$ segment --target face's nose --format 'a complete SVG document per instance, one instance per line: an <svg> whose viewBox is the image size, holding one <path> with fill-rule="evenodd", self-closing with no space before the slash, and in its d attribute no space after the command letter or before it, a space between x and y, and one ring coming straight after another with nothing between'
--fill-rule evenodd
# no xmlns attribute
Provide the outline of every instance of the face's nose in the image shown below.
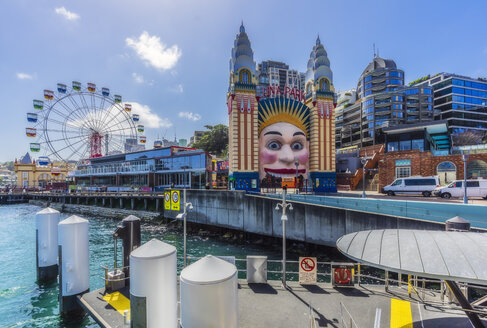
<svg viewBox="0 0 487 328"><path fill-rule="evenodd" d="M286 164L292 164L294 161L294 155L292 150L290 146L288 145L284 145L281 149L279 153L279 161Z"/></svg>

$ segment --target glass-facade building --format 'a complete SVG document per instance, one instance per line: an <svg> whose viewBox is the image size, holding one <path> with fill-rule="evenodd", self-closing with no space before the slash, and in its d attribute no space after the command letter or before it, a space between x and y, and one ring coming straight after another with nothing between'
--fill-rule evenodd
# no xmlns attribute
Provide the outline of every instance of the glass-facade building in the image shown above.
<svg viewBox="0 0 487 328"><path fill-rule="evenodd" d="M286 87L299 89L304 92L304 86L305 74L297 71L289 69L289 65L282 62L268 60L262 62L258 64L258 74L259 88L264 88L268 86L279 86L282 90Z"/></svg>
<svg viewBox="0 0 487 328"><path fill-rule="evenodd" d="M368 65L360 77L356 88L357 100L354 104L347 104L336 115L336 149L353 146L362 147L384 143L383 129L402 124L412 124L432 121L434 117L432 88L428 86L416 87L405 87L404 82L404 71L398 69L393 60L376 57ZM339 97L338 104L342 101Z"/></svg>
<svg viewBox="0 0 487 328"><path fill-rule="evenodd" d="M449 129L452 134L461 133L467 130L476 130L485 133L487 130L487 79L478 79L447 73L440 73L433 76L427 76L412 85L421 87L425 86L432 87L434 91L434 106L436 119L447 120Z"/></svg>
<svg viewBox="0 0 487 328"><path fill-rule="evenodd" d="M180 188L205 188L207 182L211 181L211 158L206 152L180 147L168 147L166 148L149 150L90 159L90 163L78 166L77 170L70 172L70 176L74 177L77 185L97 189L102 187L109 191L151 190L156 191L173 186Z"/></svg>

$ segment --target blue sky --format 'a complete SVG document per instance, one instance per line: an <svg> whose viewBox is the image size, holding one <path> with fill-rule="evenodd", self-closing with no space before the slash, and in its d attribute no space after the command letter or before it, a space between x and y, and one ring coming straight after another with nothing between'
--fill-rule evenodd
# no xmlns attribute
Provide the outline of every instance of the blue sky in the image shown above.
<svg viewBox="0 0 487 328"><path fill-rule="evenodd" d="M32 109L32 99L42 97L43 89L55 89L56 83L63 82L70 85L73 80L96 83L98 87L105 86L122 95L125 101L137 103L146 116L146 132L149 146L157 136L187 138L207 124L228 123L225 100L228 83L228 61L235 36L242 20L250 37L256 61L271 59L287 62L294 69L305 71L307 61L318 32L328 54L334 74L335 89L342 90L355 87L358 78L373 56L372 44L376 44L381 57L394 59L405 72L408 82L426 74L446 71L474 77L487 77L487 45L485 17L487 2L483 1L269 1L166 1L156 0L134 1L48 1L4 0L0 12L0 89L3 123L0 132L0 161L10 160L26 153L30 140L25 135L26 113Z"/></svg>

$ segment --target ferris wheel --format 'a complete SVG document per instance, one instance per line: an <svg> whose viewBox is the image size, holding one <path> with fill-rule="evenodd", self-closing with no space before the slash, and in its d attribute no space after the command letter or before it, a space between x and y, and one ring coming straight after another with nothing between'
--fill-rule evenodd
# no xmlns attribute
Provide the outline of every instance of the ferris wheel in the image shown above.
<svg viewBox="0 0 487 328"><path fill-rule="evenodd" d="M38 158L38 165L48 165L51 161L74 162L78 163L82 160L131 151L133 147L146 142L146 137L142 135L144 131L144 126L139 124L140 116L132 112L132 106L128 103L123 103L120 95L111 96L109 88L103 88L99 91L94 83L88 83L84 88L80 82L73 81L70 88L61 83L57 84L57 91L44 90L44 100L33 100L34 111L27 113L27 121L29 125L26 129L26 135L31 138L37 138L30 145L30 151L44 154Z"/></svg>

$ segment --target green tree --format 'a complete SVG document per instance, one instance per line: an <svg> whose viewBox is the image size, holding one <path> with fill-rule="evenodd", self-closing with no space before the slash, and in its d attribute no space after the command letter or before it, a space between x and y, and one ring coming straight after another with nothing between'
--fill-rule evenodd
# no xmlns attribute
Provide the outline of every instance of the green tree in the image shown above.
<svg viewBox="0 0 487 328"><path fill-rule="evenodd" d="M228 126L221 124L212 126L207 124L205 127L208 131L205 131L201 139L193 144L193 147L201 149L217 156L224 156L228 151Z"/></svg>

